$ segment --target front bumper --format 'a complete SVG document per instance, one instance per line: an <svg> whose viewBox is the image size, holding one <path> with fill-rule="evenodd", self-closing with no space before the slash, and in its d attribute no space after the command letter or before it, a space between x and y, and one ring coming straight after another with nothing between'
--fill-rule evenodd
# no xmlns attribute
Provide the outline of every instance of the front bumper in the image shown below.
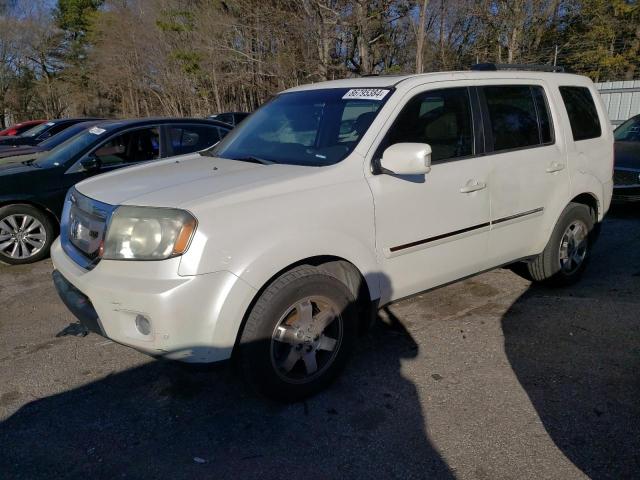
<svg viewBox="0 0 640 480"><path fill-rule="evenodd" d="M91 270L84 270L63 251L58 238L51 248L51 256L55 267L54 282L62 300L69 309L88 329L115 341L152 355L196 363L206 363L228 359L231 355L243 316L257 291L229 271L191 276L178 276L179 258L156 262L102 261ZM137 326L135 319L141 315L150 323L150 332L144 335Z"/></svg>
<svg viewBox="0 0 640 480"><path fill-rule="evenodd" d="M86 329L102 336L106 336L101 324L100 320L89 298L67 281L59 271L55 270L52 273L53 282L58 294L65 305L74 315Z"/></svg>
<svg viewBox="0 0 640 480"><path fill-rule="evenodd" d="M613 192L612 201L616 203L623 203L640 202L640 187L619 187L614 186Z"/></svg>

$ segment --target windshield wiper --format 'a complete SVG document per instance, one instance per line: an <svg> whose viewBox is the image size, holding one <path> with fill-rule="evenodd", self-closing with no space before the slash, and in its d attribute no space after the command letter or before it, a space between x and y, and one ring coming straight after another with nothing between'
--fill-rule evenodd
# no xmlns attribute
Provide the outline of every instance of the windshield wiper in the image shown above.
<svg viewBox="0 0 640 480"><path fill-rule="evenodd" d="M250 155L242 157L237 158L225 157L219 157L210 149L208 150L200 151L199 154L203 156L207 156L217 158L221 158L229 160L235 160L240 161L260 164L264 165L268 165L275 164L276 162L261 158L256 156Z"/></svg>
<svg viewBox="0 0 640 480"><path fill-rule="evenodd" d="M256 163L264 165L270 165L276 163L273 161L267 160L259 157L253 156L244 156L246 157L235 158L231 158L231 160L243 161L245 162Z"/></svg>
<svg viewBox="0 0 640 480"><path fill-rule="evenodd" d="M33 158L31 159L25 160L21 162L21 164L26 165L33 165L36 160L37 159Z"/></svg>

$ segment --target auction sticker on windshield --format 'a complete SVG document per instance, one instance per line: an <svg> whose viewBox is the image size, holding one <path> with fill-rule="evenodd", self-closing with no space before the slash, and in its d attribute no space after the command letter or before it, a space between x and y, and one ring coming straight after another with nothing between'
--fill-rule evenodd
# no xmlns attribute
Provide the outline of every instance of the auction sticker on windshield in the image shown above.
<svg viewBox="0 0 640 480"><path fill-rule="evenodd" d="M341 99L358 99L375 100L380 101L388 94L389 90L384 89L361 88L363 89L350 89Z"/></svg>

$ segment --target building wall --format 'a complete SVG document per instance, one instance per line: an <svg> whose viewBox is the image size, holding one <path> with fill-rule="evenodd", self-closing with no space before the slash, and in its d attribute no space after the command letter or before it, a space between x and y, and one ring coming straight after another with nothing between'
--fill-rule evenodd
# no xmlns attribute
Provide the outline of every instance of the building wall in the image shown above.
<svg viewBox="0 0 640 480"><path fill-rule="evenodd" d="M618 81L597 83L596 86L599 90L609 114L610 121L614 127L622 123L629 118L640 113L640 80L632 81Z"/></svg>

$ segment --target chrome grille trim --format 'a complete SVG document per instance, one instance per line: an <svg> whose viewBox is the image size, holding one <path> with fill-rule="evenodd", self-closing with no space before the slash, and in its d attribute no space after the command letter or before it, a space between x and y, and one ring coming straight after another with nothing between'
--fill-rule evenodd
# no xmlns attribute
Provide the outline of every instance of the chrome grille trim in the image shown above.
<svg viewBox="0 0 640 480"><path fill-rule="evenodd" d="M89 270L95 267L100 260L98 253L99 244L103 241L112 215L117 207L84 196L72 187L67 194L62 215L60 233L61 244L64 251L79 265L83 268ZM89 241L71 238L72 233L78 234L80 230L90 228L89 232L90 237ZM73 223L71 218L75 213L75 217Z"/></svg>
<svg viewBox="0 0 640 480"><path fill-rule="evenodd" d="M640 169L636 169L619 167L614 169L614 187L636 187L640 186Z"/></svg>

